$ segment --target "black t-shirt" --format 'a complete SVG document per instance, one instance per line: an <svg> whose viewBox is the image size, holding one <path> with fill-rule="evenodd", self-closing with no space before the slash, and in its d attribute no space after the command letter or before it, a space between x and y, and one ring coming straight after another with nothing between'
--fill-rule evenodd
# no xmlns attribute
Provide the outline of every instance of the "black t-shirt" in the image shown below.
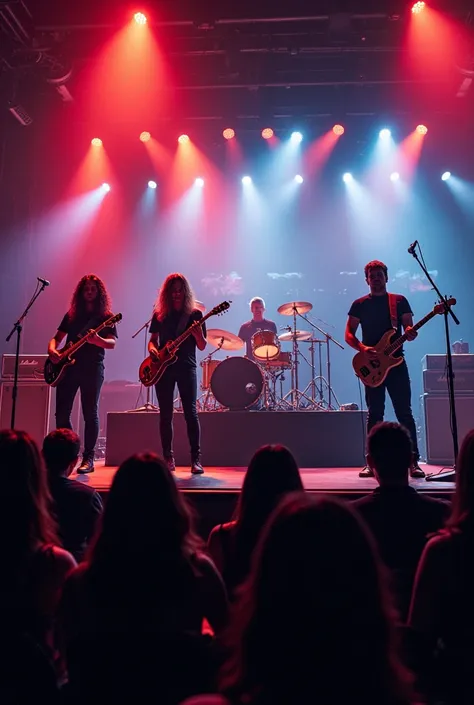
<svg viewBox="0 0 474 705"><path fill-rule="evenodd" d="M159 321L155 312L150 327L150 334L158 334L159 340L159 349L163 348L166 343L174 340L192 325L196 321L201 320L203 316L200 310L194 309L190 315L185 327L178 333L178 329L182 314L182 312L176 311L171 312L163 321ZM182 365L196 367L196 342L194 337L191 333L186 340L182 343L177 352L177 360L176 365ZM206 336L206 324L202 323L202 331L205 338Z"/></svg>
<svg viewBox="0 0 474 705"><path fill-rule="evenodd" d="M86 334L88 330L95 328L105 321L112 314L104 315L100 315L88 313L72 319L68 311L64 316L59 326L58 330L67 334L66 344L70 342L75 342ZM85 365L103 363L105 355L105 349L89 343L85 343L77 352L75 356L76 364L81 365ZM113 337L118 338L116 327L116 326L103 328L99 335L103 338Z"/></svg>
<svg viewBox="0 0 474 705"><path fill-rule="evenodd" d="M238 336L246 343L246 354L251 360L255 359L252 350L251 340L253 335L257 332L267 330L277 333L277 329L276 325L273 321L265 319L261 321L254 321L253 319L241 325Z"/></svg>
<svg viewBox="0 0 474 705"><path fill-rule="evenodd" d="M384 333L392 328L388 294L380 296L373 296L370 294L354 301L349 311L349 316L353 316L359 319L362 330L362 343L369 346L374 346L377 344ZM406 298L401 295L395 295L396 299L397 319L397 335L401 335L402 331L402 316L407 313L412 313L410 306ZM397 356L403 354L403 348L401 348L394 354Z"/></svg>

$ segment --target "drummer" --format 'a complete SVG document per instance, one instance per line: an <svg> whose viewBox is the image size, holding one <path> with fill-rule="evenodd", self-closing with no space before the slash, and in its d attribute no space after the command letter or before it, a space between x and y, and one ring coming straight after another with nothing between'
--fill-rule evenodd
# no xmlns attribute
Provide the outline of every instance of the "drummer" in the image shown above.
<svg viewBox="0 0 474 705"><path fill-rule="evenodd" d="M238 336L246 343L246 355L250 360L255 360L252 350L252 336L259 331L272 331L276 336L277 330L276 323L264 317L265 309L265 303L262 297L254 297L249 301L250 310L252 314L252 319L241 325Z"/></svg>

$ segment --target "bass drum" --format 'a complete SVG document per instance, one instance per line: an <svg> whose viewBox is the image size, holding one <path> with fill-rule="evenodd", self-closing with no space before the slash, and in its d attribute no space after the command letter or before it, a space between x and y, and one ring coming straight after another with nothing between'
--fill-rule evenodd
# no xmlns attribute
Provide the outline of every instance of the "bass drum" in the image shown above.
<svg viewBox="0 0 474 705"><path fill-rule="evenodd" d="M247 358L239 357L231 357L223 361L214 371L211 380L211 389L214 396L221 405L232 410L242 410L251 407L259 398L263 389L263 375L257 364Z"/></svg>

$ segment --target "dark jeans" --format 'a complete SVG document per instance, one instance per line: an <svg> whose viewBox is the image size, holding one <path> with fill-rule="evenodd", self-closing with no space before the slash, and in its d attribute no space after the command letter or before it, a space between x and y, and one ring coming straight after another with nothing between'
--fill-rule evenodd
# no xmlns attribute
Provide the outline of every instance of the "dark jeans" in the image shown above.
<svg viewBox="0 0 474 705"><path fill-rule="evenodd" d="M365 394L368 411L367 422L367 433L377 423L383 421L385 408L385 394L387 389L390 396L398 422L408 430L412 441L414 456L418 461L419 455L416 427L411 407L411 388L409 375L407 366L405 361L397 367L392 368L388 374L384 383L378 387L374 388L366 387Z"/></svg>
<svg viewBox="0 0 474 705"><path fill-rule="evenodd" d="M196 405L197 397L197 377L196 368L183 366L179 367L179 362L169 367L156 385L156 391L160 412L160 431L163 456L168 457L173 457L173 405L175 384L178 387L187 428L192 460L200 460L200 427Z"/></svg>
<svg viewBox="0 0 474 705"><path fill-rule="evenodd" d="M79 388L81 393L81 403L85 426L84 439L84 457L93 458L96 444L99 433L99 422L98 407L101 388L104 380L104 368L102 364L96 364L85 367L81 367L77 364L69 368L57 388L56 399L56 427L72 429L71 420L71 413L75 397Z"/></svg>

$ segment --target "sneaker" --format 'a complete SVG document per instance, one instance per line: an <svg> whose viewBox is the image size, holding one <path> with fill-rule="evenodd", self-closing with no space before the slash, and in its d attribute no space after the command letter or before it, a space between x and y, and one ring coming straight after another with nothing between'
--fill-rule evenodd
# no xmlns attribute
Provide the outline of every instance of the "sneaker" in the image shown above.
<svg viewBox="0 0 474 705"><path fill-rule="evenodd" d="M374 477L374 473L372 469L367 465L359 472L359 477L362 478L372 478Z"/></svg>
<svg viewBox="0 0 474 705"><path fill-rule="evenodd" d="M193 460L191 466L191 473L194 474L203 474L204 470L200 461L200 460L196 459L198 460Z"/></svg>
<svg viewBox="0 0 474 705"><path fill-rule="evenodd" d="M77 469L77 473L80 474L86 474L94 472L94 459L89 457L83 457L82 461L80 465Z"/></svg>
<svg viewBox="0 0 474 705"><path fill-rule="evenodd" d="M169 471L172 472L174 472L176 470L176 466L174 457L170 456L172 457L165 457L165 462Z"/></svg>
<svg viewBox="0 0 474 705"><path fill-rule="evenodd" d="M425 473L420 467L418 463L418 461L414 461L411 466L410 469L410 476L413 478L425 478Z"/></svg>

